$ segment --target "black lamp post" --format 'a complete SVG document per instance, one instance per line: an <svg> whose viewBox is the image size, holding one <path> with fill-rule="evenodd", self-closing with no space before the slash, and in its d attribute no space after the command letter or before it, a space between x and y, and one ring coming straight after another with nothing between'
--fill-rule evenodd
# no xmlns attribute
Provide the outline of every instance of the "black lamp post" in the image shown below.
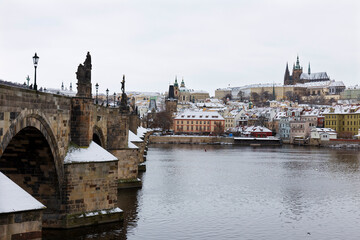
<svg viewBox="0 0 360 240"><path fill-rule="evenodd" d="M99 86L97 82L95 86L96 88L96 104L98 104L98 90Z"/></svg>
<svg viewBox="0 0 360 240"><path fill-rule="evenodd" d="M114 97L114 108L116 105L116 95L115 91L113 95Z"/></svg>
<svg viewBox="0 0 360 240"><path fill-rule="evenodd" d="M109 95L109 91L107 87L106 91L107 103L107 108L109 105L109 97L108 99Z"/></svg>
<svg viewBox="0 0 360 240"><path fill-rule="evenodd" d="M37 53L35 53L35 55L33 57L33 62L35 70L34 83L34 90L38 91L37 90L36 77L36 72L39 59L39 56L38 58Z"/></svg>

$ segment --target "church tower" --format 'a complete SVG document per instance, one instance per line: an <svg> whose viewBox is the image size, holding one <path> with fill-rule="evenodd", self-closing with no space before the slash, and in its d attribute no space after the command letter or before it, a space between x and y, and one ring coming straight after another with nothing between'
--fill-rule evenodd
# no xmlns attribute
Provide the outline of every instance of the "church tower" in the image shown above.
<svg viewBox="0 0 360 240"><path fill-rule="evenodd" d="M288 63L287 62L286 67L284 78L284 85L291 85L292 83L291 78L288 67Z"/></svg>
<svg viewBox="0 0 360 240"><path fill-rule="evenodd" d="M185 88L185 86L184 79L182 77L182 81L180 86L181 88Z"/></svg>
<svg viewBox="0 0 360 240"><path fill-rule="evenodd" d="M168 96L166 100L165 101L166 112L170 113L172 115L177 112L177 99L175 98L174 87L173 85L170 85L169 88Z"/></svg>
<svg viewBox="0 0 360 240"><path fill-rule="evenodd" d="M174 88L174 95L177 100L179 97L179 86L177 80L177 75L175 78L174 86L173 84Z"/></svg>
<svg viewBox="0 0 360 240"><path fill-rule="evenodd" d="M292 74L293 84L300 83L301 83L300 78L301 75L303 71L303 69L300 65L299 60L299 56L297 56L297 58L296 65L294 65Z"/></svg>

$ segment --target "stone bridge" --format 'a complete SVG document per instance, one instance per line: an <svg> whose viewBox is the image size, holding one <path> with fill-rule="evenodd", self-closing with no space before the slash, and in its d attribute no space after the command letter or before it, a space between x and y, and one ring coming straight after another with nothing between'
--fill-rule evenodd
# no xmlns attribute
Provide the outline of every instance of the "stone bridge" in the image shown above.
<svg viewBox="0 0 360 240"><path fill-rule="evenodd" d="M117 207L117 190L119 180L128 180L137 179L139 163L142 159L138 149L128 147L128 137L129 129L136 133L139 122L137 115L129 112L129 106L111 107L105 107L94 104L91 93L91 59L89 53L85 62L79 65L77 73L78 85L78 91L76 97L65 96L0 84L0 171L46 206L43 215L43 227L67 228L120 220L121 212ZM101 145L101 150L114 155L105 159L96 155L86 156L84 160L69 157L69 152L85 151L95 144Z"/></svg>

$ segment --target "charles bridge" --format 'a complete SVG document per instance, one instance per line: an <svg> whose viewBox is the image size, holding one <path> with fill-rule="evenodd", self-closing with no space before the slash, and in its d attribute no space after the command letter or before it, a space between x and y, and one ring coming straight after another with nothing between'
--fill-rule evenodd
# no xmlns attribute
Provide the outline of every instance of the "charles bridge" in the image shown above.
<svg viewBox="0 0 360 240"><path fill-rule="evenodd" d="M91 93L91 57L89 52L84 63L80 64L77 70L77 97L72 97L0 84L0 171L46 206L42 216L43 227L58 228L69 228L107 222L118 221L122 216L121 210L117 209L117 191L120 183L129 183L138 181L138 166L143 160L145 142L139 142L136 147L129 147L129 130L136 133L139 123L139 119L135 111L131 111L126 103L126 95L124 89L124 79L122 83L123 92L122 101L119 107L107 107L94 104ZM96 143L101 149L114 157L97 159L96 156L84 156L86 161L72 158L70 153L76 151L80 153Z"/></svg>

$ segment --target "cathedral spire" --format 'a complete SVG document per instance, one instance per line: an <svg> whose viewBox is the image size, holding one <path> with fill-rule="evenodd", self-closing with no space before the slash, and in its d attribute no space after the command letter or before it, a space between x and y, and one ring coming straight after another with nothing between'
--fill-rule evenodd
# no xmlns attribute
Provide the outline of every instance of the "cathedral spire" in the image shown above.
<svg viewBox="0 0 360 240"><path fill-rule="evenodd" d="M284 76L284 85L288 85L290 80L290 74L288 66L288 63L286 63L286 68Z"/></svg>
<svg viewBox="0 0 360 240"><path fill-rule="evenodd" d="M300 69L299 57L297 54L296 66L295 64L295 69Z"/></svg>
<svg viewBox="0 0 360 240"><path fill-rule="evenodd" d="M174 87L178 87L177 76L175 76L175 78Z"/></svg>

